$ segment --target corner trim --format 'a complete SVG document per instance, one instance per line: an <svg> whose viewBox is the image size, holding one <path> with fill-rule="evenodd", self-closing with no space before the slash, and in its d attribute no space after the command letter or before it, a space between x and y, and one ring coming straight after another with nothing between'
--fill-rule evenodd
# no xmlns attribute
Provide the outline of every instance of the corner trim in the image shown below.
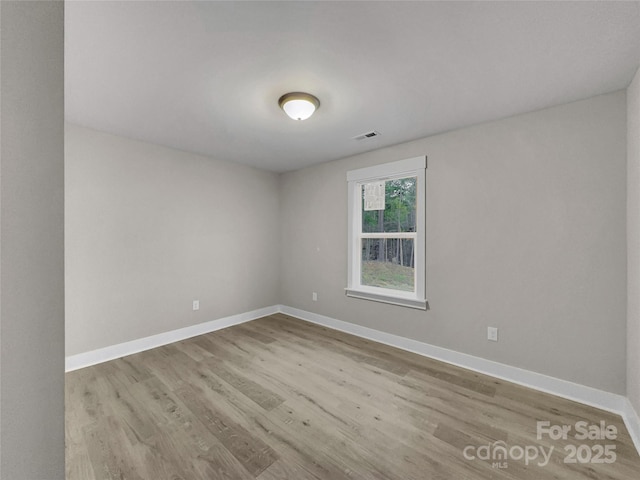
<svg viewBox="0 0 640 480"><path fill-rule="evenodd" d="M134 340L94 350L65 357L65 372L68 372L122 357L172 343L182 340L253 320L279 312L281 306L275 305L206 322Z"/></svg>
<svg viewBox="0 0 640 480"><path fill-rule="evenodd" d="M640 417L629 400L628 398L624 398L623 410L621 414L628 431L634 443L639 454L640 454Z"/></svg>
<svg viewBox="0 0 640 480"><path fill-rule="evenodd" d="M625 396L608 392L568 381L474 356L373 329L280 304L279 309L281 313L289 315L329 328L341 331L447 363L507 381L614 413L621 416L631 436L636 448L640 455L640 419L629 401Z"/></svg>

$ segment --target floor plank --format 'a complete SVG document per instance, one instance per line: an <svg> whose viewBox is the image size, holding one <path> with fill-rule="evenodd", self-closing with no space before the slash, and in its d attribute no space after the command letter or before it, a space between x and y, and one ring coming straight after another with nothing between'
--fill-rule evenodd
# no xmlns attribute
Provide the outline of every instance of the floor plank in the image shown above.
<svg viewBox="0 0 640 480"><path fill-rule="evenodd" d="M310 323L281 314L268 317L66 374L66 454L68 480L152 479L157 480L261 479L329 480L354 479L494 479L501 480L592 479L624 480L638 477L640 459L620 416ZM552 425L599 424L614 425L619 433L615 440L589 440L537 438L537 421L549 421ZM616 457L614 463L564 463L571 448L582 446L582 461L608 444L613 446ZM502 445L515 455L502 462L483 457L478 447L493 448ZM518 449L539 455L536 459L517 458ZM549 452L548 463L541 464L541 451ZM465 451L475 453L475 459L466 458Z"/></svg>

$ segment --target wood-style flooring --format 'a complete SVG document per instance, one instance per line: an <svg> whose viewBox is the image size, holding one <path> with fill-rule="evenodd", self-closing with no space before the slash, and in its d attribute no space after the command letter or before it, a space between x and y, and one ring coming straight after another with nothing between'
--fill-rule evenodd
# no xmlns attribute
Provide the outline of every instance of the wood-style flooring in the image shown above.
<svg viewBox="0 0 640 480"><path fill-rule="evenodd" d="M261 480L420 479L535 479L640 479L640 460L621 418L616 415L276 313L268 317L66 374L66 455L68 480L130 479L141 480L257 479ZM582 420L590 425L616 426L616 440L575 440L575 425ZM566 440L536 437L538 420L573 427ZM540 449L552 453L545 466ZM506 449L507 458L495 457L501 446ZM517 457L528 450L529 460Z"/></svg>

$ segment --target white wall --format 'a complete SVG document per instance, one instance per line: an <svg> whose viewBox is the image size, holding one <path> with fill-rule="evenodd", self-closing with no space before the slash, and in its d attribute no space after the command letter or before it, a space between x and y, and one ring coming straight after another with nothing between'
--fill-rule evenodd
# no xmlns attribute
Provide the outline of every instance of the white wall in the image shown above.
<svg viewBox="0 0 640 480"><path fill-rule="evenodd" d="M640 71L639 69L627 91L627 211L628 277L627 347L627 396L637 412L640 416Z"/></svg>
<svg viewBox="0 0 640 480"><path fill-rule="evenodd" d="M66 232L66 348L68 356L248 311L278 303L278 241L279 237L278 178L276 174L66 124L65 190ZM192 311L193 299L200 300L200 311Z"/></svg>
<svg viewBox="0 0 640 480"><path fill-rule="evenodd" d="M626 336L626 101L623 91L464 129L284 174L281 179L282 241L281 254L282 304L616 393L625 394ZM427 312L346 297L347 170L426 154L428 158L427 181L427 295L431 309ZM498 344L485 340L488 325L501 329ZM311 291L318 292L318 302L311 301Z"/></svg>
<svg viewBox="0 0 640 480"><path fill-rule="evenodd" d="M63 168L64 162L63 139L63 2L15 2L1 1L0 7L0 216L0 478L8 480L55 480L64 478L64 321Z"/></svg>

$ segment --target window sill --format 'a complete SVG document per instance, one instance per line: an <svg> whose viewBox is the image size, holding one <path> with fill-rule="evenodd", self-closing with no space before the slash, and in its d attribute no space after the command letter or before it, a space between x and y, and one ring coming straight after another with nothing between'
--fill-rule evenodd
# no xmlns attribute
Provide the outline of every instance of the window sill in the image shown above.
<svg viewBox="0 0 640 480"><path fill-rule="evenodd" d="M428 304L427 300L421 300L377 293L360 290L355 290L347 287L345 290L346 295L350 297L374 301L422 310L427 310Z"/></svg>

